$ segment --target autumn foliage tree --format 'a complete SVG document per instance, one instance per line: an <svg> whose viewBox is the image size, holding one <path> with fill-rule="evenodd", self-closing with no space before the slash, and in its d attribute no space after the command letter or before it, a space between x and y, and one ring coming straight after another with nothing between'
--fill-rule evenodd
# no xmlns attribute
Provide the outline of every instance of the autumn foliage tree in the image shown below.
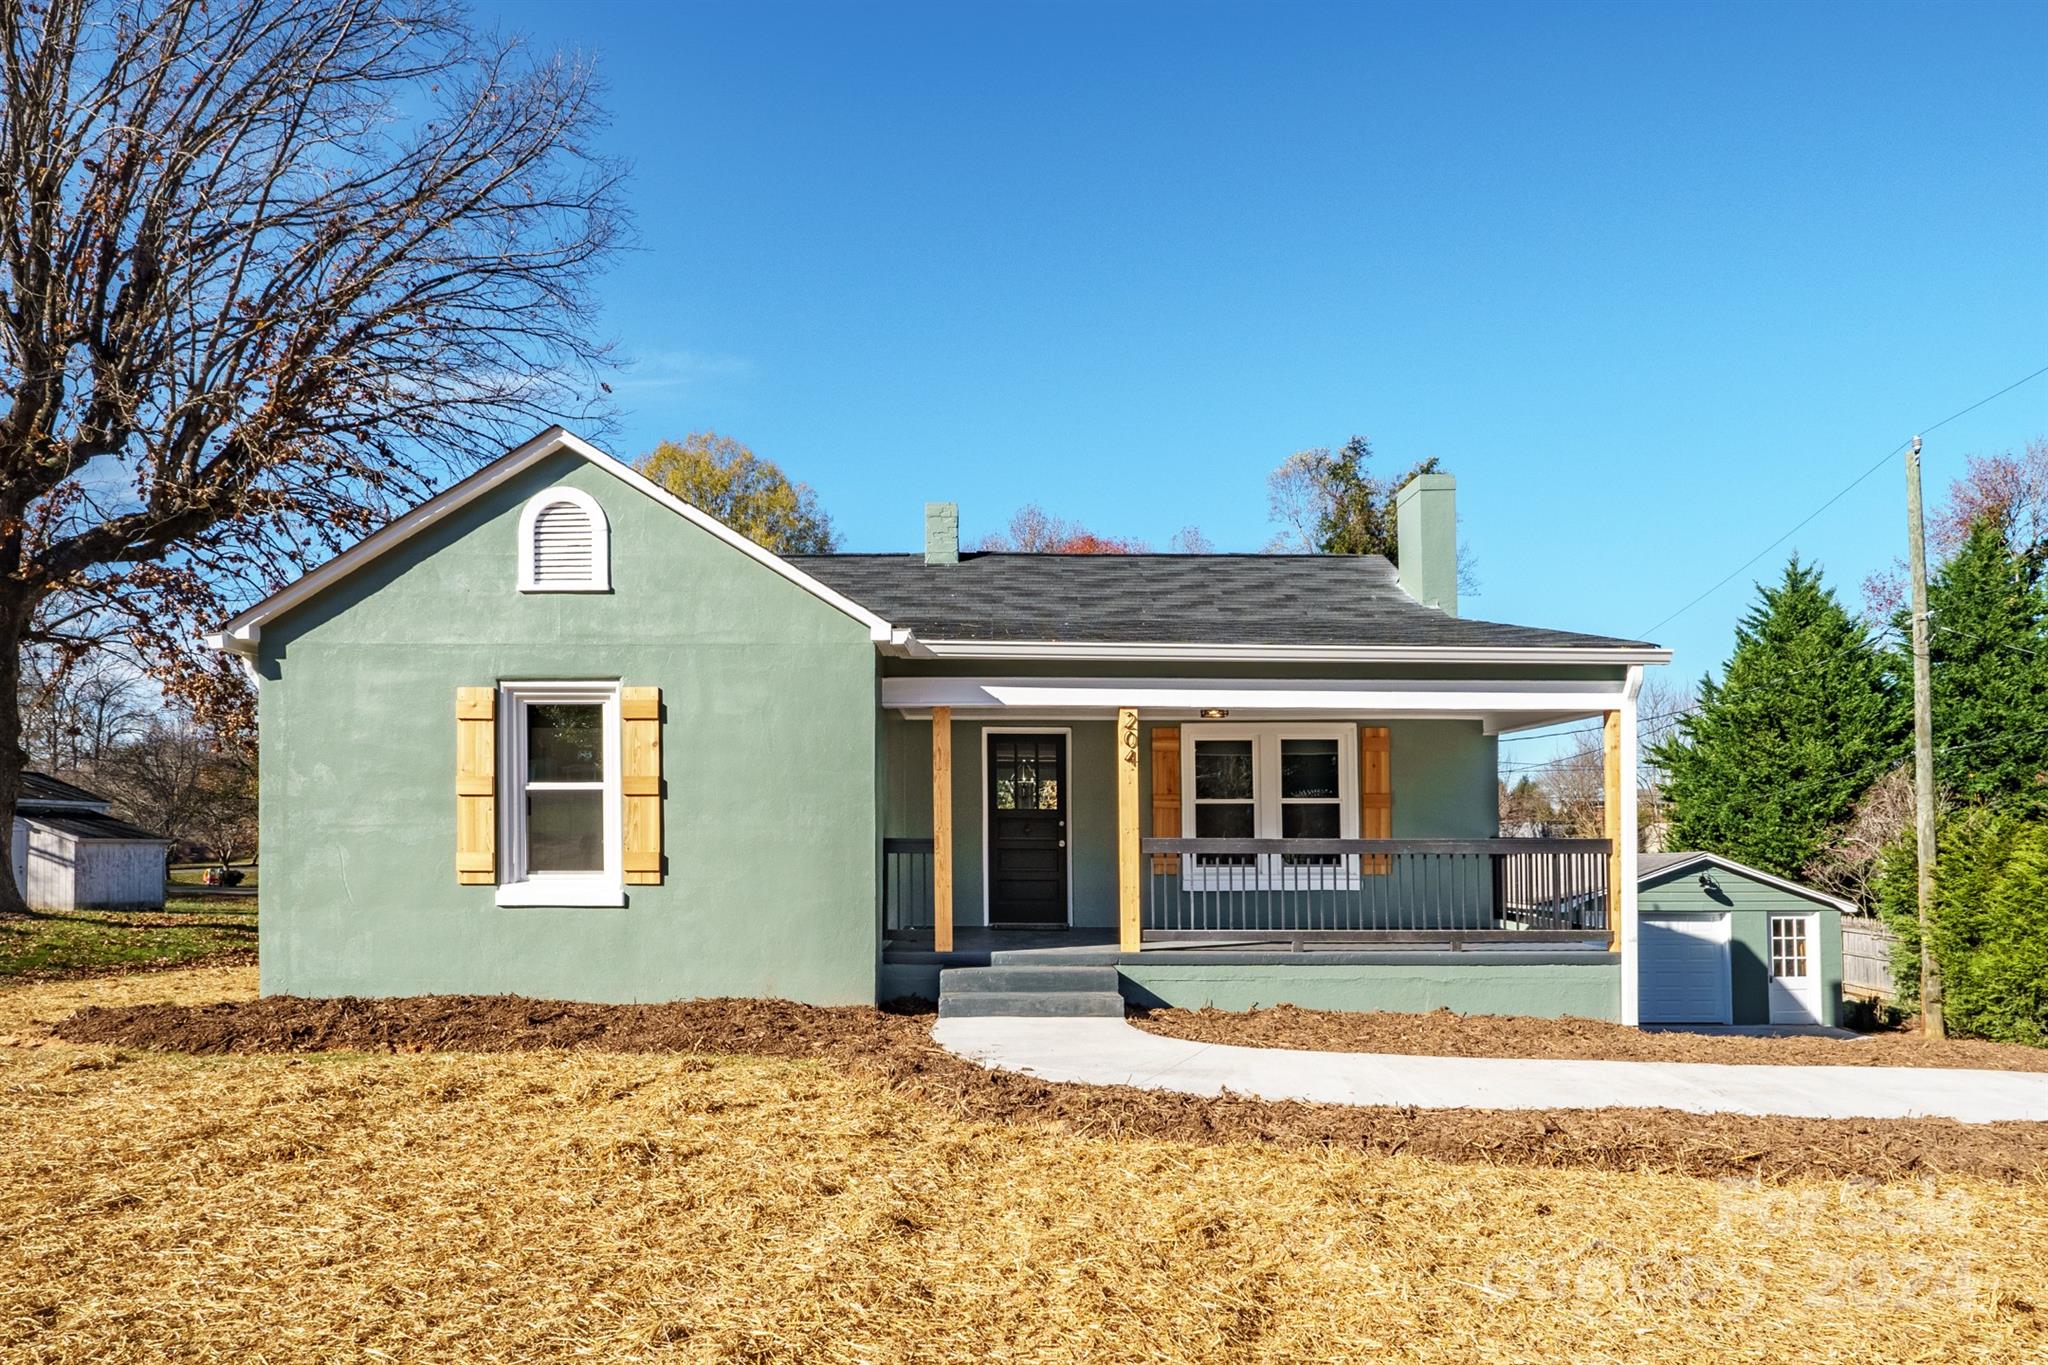
<svg viewBox="0 0 2048 1365"><path fill-rule="evenodd" d="M457 7L435 0L14 0L0 5L0 366L0 808L13 809L22 763L18 684L24 647L75 653L114 639L148 662L172 700L205 718L233 712L247 698L233 672L194 643L234 605L330 554L490 454L549 421L584 416L602 349L590 330L587 282L620 233L615 170L587 142L600 117L589 70L470 30ZM12 876L0 865L0 909L19 908Z"/></svg>
<svg viewBox="0 0 2048 1365"><path fill-rule="evenodd" d="M788 554L820 554L834 551L839 537L810 486L790 479L776 463L759 457L743 443L710 430L690 434L681 442L663 441L637 463L639 470L651 480L773 552Z"/></svg>

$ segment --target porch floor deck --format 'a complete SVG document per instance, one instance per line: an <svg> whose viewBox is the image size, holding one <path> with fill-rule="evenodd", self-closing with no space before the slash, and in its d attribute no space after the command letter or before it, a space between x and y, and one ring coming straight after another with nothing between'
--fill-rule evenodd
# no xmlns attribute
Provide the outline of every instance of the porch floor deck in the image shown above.
<svg viewBox="0 0 2048 1365"><path fill-rule="evenodd" d="M1219 933L1213 940L1148 944L1140 955L1121 952L1114 928L1077 926L1069 929L1004 929L965 926L956 928L951 952L934 952L931 930L914 931L884 941L884 964L956 967L1004 964L1077 965L1187 964L1226 965L1279 964L1339 966L1400 962L1409 964L1560 961L1583 963L1619 960L1607 950L1604 931L1590 931L1585 942L1532 941L1526 944L1496 941L1460 946L1447 940L1410 942L1306 941L1298 947L1253 933Z"/></svg>

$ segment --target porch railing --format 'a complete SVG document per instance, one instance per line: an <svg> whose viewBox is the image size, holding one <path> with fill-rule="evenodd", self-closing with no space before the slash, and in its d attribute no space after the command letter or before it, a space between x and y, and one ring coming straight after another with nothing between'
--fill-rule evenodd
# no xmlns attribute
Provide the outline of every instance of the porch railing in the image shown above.
<svg viewBox="0 0 2048 1365"><path fill-rule="evenodd" d="M882 929L884 937L902 937L918 931L931 931L935 921L934 844L932 838L885 838L883 842Z"/></svg>
<svg viewBox="0 0 2048 1365"><path fill-rule="evenodd" d="M1140 923L1147 941L1240 938L1260 941L1469 941L1582 941L1607 934L1610 843L1602 839L1362 840L1146 838L1140 841L1146 883Z"/></svg>

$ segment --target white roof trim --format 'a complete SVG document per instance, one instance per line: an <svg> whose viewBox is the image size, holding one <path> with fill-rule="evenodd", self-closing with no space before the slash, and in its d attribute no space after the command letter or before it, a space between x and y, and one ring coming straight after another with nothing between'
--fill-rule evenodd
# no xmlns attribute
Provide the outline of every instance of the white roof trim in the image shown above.
<svg viewBox="0 0 2048 1365"><path fill-rule="evenodd" d="M890 623L654 483L624 463L560 427L550 427L227 622L220 632L204 637L211 646L243 654L253 653L262 623L292 609L546 457L565 450L578 455L816 597L869 627L870 637L883 642L891 637Z"/></svg>
<svg viewBox="0 0 2048 1365"><path fill-rule="evenodd" d="M1671 660L1671 650L1643 647L1319 645L1266 645L1251 643L1174 643L929 640L915 639L908 651L918 657L1059 660L1233 660L1287 662L1353 662L1539 664L1664 664Z"/></svg>
<svg viewBox="0 0 2048 1365"><path fill-rule="evenodd" d="M1744 864L1726 856L1708 852L1688 853L1681 861L1665 864L1654 869L1643 868L1638 871L1638 886L1649 880L1683 873L1704 864L1710 864L1732 873L1749 877L1792 894L1836 908L1846 914L1861 915L1862 911L1849 901Z"/></svg>

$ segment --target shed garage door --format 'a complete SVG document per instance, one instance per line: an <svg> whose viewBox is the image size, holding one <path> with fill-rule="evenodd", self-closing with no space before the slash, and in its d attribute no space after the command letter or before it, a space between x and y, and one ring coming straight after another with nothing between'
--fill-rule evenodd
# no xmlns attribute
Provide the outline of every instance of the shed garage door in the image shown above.
<svg viewBox="0 0 2048 1365"><path fill-rule="evenodd" d="M1644 915L1638 926L1638 1018L1645 1023L1730 1023L1731 997L1728 963L1730 921L1727 914L1678 916Z"/></svg>

